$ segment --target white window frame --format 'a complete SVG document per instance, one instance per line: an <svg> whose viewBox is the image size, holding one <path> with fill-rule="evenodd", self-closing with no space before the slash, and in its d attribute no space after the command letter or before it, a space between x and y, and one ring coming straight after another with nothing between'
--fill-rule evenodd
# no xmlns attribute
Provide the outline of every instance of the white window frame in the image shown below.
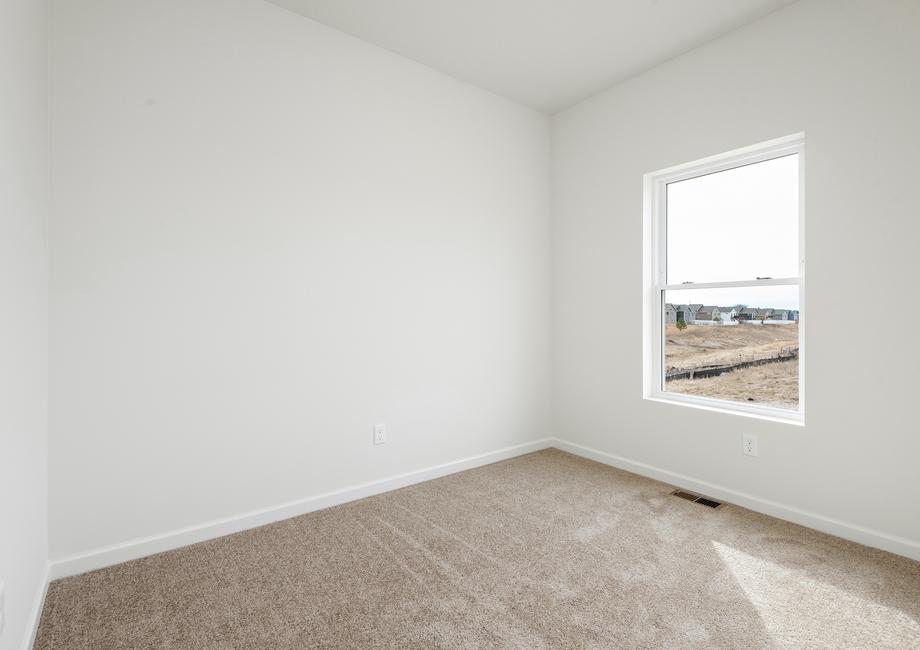
<svg viewBox="0 0 920 650"><path fill-rule="evenodd" d="M803 132L650 173L644 176L644 336L644 351L643 378L645 399L800 425L804 424L805 402L804 382L805 368L805 344L804 329L806 309L805 290L805 140ZM799 397L797 410L766 406L664 391L664 294L667 290L796 285L799 290ZM799 171L799 262L797 277L770 279L667 285L667 185L672 183L786 156L798 153Z"/></svg>

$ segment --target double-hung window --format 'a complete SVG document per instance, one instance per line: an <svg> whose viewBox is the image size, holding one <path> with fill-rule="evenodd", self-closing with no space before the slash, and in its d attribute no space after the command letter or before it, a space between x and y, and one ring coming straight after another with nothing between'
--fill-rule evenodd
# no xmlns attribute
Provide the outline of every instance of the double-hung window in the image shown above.
<svg viewBox="0 0 920 650"><path fill-rule="evenodd" d="M804 234L804 137L796 135L645 175L645 397L801 423L804 417L802 324L804 319L805 279Z"/></svg>

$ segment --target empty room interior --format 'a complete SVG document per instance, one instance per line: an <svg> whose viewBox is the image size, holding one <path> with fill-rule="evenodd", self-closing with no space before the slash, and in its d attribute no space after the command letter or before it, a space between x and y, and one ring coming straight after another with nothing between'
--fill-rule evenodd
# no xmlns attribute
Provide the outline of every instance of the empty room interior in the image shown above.
<svg viewBox="0 0 920 650"><path fill-rule="evenodd" d="M0 0L0 650L379 648L920 649L920 357L912 338L919 326L920 0Z"/></svg>

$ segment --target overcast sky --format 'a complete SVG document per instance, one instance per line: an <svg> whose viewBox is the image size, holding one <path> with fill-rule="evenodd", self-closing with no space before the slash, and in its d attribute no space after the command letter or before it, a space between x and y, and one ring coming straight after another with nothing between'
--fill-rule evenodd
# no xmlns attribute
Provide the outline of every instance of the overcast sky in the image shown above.
<svg viewBox="0 0 920 650"><path fill-rule="evenodd" d="M674 183L668 184L667 211L667 258L668 284L753 280L757 277L787 278L798 276L798 217L799 203L798 154ZM759 307L798 308L798 286L775 286L744 289L681 290L668 292L667 302L718 305L746 304Z"/></svg>

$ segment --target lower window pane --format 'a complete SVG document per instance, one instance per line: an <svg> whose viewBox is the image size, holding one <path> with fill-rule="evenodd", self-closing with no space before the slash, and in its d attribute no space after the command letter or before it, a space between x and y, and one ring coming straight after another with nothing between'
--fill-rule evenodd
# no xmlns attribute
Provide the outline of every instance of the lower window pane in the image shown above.
<svg viewBox="0 0 920 650"><path fill-rule="evenodd" d="M663 391L752 404L797 410L799 399L799 302L798 285L714 289L679 289L664 292L664 364Z"/></svg>

